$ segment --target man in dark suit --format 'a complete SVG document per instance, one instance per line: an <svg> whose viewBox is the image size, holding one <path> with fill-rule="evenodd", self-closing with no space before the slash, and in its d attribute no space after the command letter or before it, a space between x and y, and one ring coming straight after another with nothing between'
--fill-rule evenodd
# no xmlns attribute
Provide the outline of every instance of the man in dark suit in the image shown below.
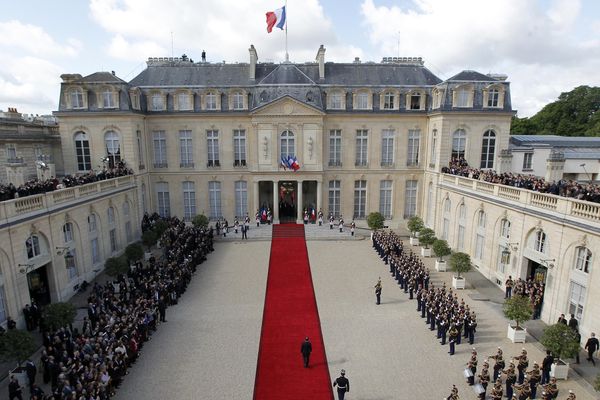
<svg viewBox="0 0 600 400"><path fill-rule="evenodd" d="M585 348L588 352L588 356L587 360L592 362L595 367L595 361L593 357L594 352L597 351L600 346L599 340L595 337L595 333L591 333L591 337L587 340L585 347Z"/></svg>
<svg viewBox="0 0 600 400"><path fill-rule="evenodd" d="M37 367L36 367L34 362L30 359L28 359L25 365L26 371L27 377L28 375L29 385L30 391L33 391L33 387L35 383L35 380L37 372Z"/></svg>
<svg viewBox="0 0 600 400"><path fill-rule="evenodd" d="M308 368L310 355L312 351L312 347L311 342L310 342L308 337L307 336L303 342L302 341L301 348L301 353L303 358L304 364L304 368Z"/></svg>
<svg viewBox="0 0 600 400"><path fill-rule="evenodd" d="M568 326L575 331L578 331L578 322L575 318L574 314L571 314L571 317L569 321L568 322Z"/></svg>

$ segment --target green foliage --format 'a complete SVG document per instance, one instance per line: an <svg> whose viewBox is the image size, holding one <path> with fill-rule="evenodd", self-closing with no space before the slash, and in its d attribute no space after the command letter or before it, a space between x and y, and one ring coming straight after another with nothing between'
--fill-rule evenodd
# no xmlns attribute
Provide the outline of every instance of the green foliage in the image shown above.
<svg viewBox="0 0 600 400"><path fill-rule="evenodd" d="M371 212L367 217L367 223L370 229L374 230L383 228L385 219L383 215L379 212Z"/></svg>
<svg viewBox="0 0 600 400"><path fill-rule="evenodd" d="M169 225L167 221L161 219L156 222L153 228L156 234L157 238L157 240L160 239L163 234L169 227Z"/></svg>
<svg viewBox="0 0 600 400"><path fill-rule="evenodd" d="M105 269L106 273L110 276L116 276L120 274L126 274L129 270L129 263L125 254L118 257L112 257L107 259L105 263Z"/></svg>
<svg viewBox="0 0 600 400"><path fill-rule="evenodd" d="M513 118L511 126L511 134L552 134L564 136L600 136L600 87L579 86L568 92L562 93L556 101L547 105L535 115L529 118Z"/></svg>
<svg viewBox="0 0 600 400"><path fill-rule="evenodd" d="M142 258L144 252L142 246L139 242L138 242L130 244L126 247L125 252L126 257L128 261L129 262L136 261Z"/></svg>
<svg viewBox="0 0 600 400"><path fill-rule="evenodd" d="M460 274L468 272L471 268L471 262L470 257L468 254L461 252L456 252L451 255L449 262L450 268L452 271L457 273L457 277L460 278Z"/></svg>
<svg viewBox="0 0 600 400"><path fill-rule="evenodd" d="M407 227L411 233L411 237L416 237L416 234L421 231L424 227L424 223L422 219L418 216L414 216L409 219L407 223Z"/></svg>
<svg viewBox="0 0 600 400"><path fill-rule="evenodd" d="M557 323L544 329L544 332L540 340L540 342L546 349L551 351L553 355L561 359L574 357L579 352L580 346L576 332L573 329L566 325L561 323Z"/></svg>
<svg viewBox="0 0 600 400"><path fill-rule="evenodd" d="M4 362L15 361L19 364L33 354L36 350L36 345L33 337L30 332L23 330L12 329L0 336L0 360Z"/></svg>
<svg viewBox="0 0 600 400"><path fill-rule="evenodd" d="M156 243L158 238L155 231L153 230L146 230L142 235L142 241L145 246L149 249Z"/></svg>
<svg viewBox="0 0 600 400"><path fill-rule="evenodd" d="M451 254L451 249L446 240L438 239L437 239L433 242L432 247L433 251L436 256L439 257L439 262L443 261L443 257Z"/></svg>
<svg viewBox="0 0 600 400"><path fill-rule="evenodd" d="M424 245L426 249L436 241L435 233L432 229L428 228L425 228L420 231L419 236L419 240L420 244Z"/></svg>
<svg viewBox="0 0 600 400"><path fill-rule="evenodd" d="M50 304L44 307L42 314L45 323L51 330L55 330L72 324L76 315L76 310L74 305L70 303L59 302Z"/></svg>
<svg viewBox="0 0 600 400"><path fill-rule="evenodd" d="M203 214L199 214L195 216L194 216L192 220L192 222L193 226L197 227L204 228L208 227L209 221L208 217L207 217Z"/></svg>
<svg viewBox="0 0 600 400"><path fill-rule="evenodd" d="M506 300L503 306L503 310L505 317L516 322L516 326L519 327L521 323L530 320L533 314L533 308L530 301L528 297L519 295L516 295Z"/></svg>

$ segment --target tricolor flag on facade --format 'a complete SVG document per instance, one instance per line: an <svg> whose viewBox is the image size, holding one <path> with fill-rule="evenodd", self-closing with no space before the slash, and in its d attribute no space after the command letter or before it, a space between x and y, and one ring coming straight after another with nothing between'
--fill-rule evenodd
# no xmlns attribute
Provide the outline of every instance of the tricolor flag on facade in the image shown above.
<svg viewBox="0 0 600 400"><path fill-rule="evenodd" d="M286 20L286 8L284 5L282 8L271 11L266 13L267 31L270 34L274 26L282 30L284 29Z"/></svg>
<svg viewBox="0 0 600 400"><path fill-rule="evenodd" d="M285 169L283 170L287 170L288 166L289 166L285 157L283 156L282 155L280 165Z"/></svg>

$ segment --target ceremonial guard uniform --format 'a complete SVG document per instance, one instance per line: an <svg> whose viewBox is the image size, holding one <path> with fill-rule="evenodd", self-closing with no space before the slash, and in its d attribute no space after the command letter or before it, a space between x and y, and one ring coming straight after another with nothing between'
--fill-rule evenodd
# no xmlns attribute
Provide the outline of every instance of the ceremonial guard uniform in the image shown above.
<svg viewBox="0 0 600 400"><path fill-rule="evenodd" d="M382 289L381 280L380 277L376 285L375 286L376 304L379 305L380 305L380 301Z"/></svg>
<svg viewBox="0 0 600 400"><path fill-rule="evenodd" d="M483 366L481 372L478 376L479 378L479 382L483 388L483 392L479 393L479 398L481 399L485 399L486 395L487 387L490 379L489 372L489 365L487 361L484 361Z"/></svg>
<svg viewBox="0 0 600 400"><path fill-rule="evenodd" d="M513 385L515 384L516 380L515 367L513 363L511 362L507 370L503 371L506 375L505 386L506 384L506 397L510 399L513 395Z"/></svg>
<svg viewBox="0 0 600 400"><path fill-rule="evenodd" d="M342 218L340 217L338 224L340 234L341 233L343 232L343 228L344 222Z"/></svg>
<svg viewBox="0 0 600 400"><path fill-rule="evenodd" d="M322 210L319 210L318 215L318 220L319 226L322 226L323 220L323 214Z"/></svg>
<svg viewBox="0 0 600 400"><path fill-rule="evenodd" d="M490 358L495 360L495 363L493 369L494 370L493 375L493 381L495 382L503 369L505 368L505 363L503 359L503 353L500 347L498 347L497 354L489 357Z"/></svg>
<svg viewBox="0 0 600 400"><path fill-rule="evenodd" d="M350 389L349 386L349 381L345 376L345 370L342 369L340 373L340 377L336 378L336 379L333 383L333 387L337 387L338 400L344 400L345 394L347 391L348 393Z"/></svg>
<svg viewBox="0 0 600 400"><path fill-rule="evenodd" d="M497 379L493 388L492 389L490 393L492 400L502 400L503 393L501 380Z"/></svg>
<svg viewBox="0 0 600 400"><path fill-rule="evenodd" d="M455 352L455 345L458 335L458 331L454 325L453 324L449 331L449 349L450 347L449 354L454 356Z"/></svg>
<svg viewBox="0 0 600 400"><path fill-rule="evenodd" d="M451 394L445 399L448 400L459 400L458 391L458 390L454 384L453 387L451 391Z"/></svg>
<svg viewBox="0 0 600 400"><path fill-rule="evenodd" d="M530 385L531 398L535 400L537 390L537 386L541 379L541 372L538 363L534 362L533 368L531 371L527 371L526 373L528 377Z"/></svg>
<svg viewBox="0 0 600 400"><path fill-rule="evenodd" d="M518 376L517 383L522 384L524 380L524 375L525 371L529 364L529 362L527 356L527 351L523 348L520 356L515 357L518 361L517 369L518 371Z"/></svg>
<svg viewBox="0 0 600 400"><path fill-rule="evenodd" d="M333 214L330 214L329 217L329 222L330 228L332 231L334 223L334 218Z"/></svg>

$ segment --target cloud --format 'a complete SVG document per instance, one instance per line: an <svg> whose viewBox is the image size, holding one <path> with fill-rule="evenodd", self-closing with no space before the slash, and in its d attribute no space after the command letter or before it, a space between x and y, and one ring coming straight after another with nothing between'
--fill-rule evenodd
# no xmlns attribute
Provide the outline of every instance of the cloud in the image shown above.
<svg viewBox="0 0 600 400"><path fill-rule="evenodd" d="M577 21L581 16L581 5L579 0L554 0L546 10L539 3L519 0L506 0L492 4L477 0L414 0L414 7L406 9L396 6L378 6L371 0L364 0L361 6L370 42L385 55L396 55L399 37L401 56L423 56L427 65L442 78L446 78L464 69L474 69L483 72L498 72L507 73L512 83L512 93L513 107L520 110L519 115L530 115L538 111L543 104L553 100L563 91L567 91L580 84L600 84L600 78L595 72L600 62L600 48L598 40L586 41L576 38Z"/></svg>
<svg viewBox="0 0 600 400"><path fill-rule="evenodd" d="M67 56L72 57L78 54L82 46L81 42L74 38L69 38L66 44L57 43L43 28L30 24L25 24L16 20L12 20L5 22L0 22L0 48L12 48L38 55L49 56Z"/></svg>

